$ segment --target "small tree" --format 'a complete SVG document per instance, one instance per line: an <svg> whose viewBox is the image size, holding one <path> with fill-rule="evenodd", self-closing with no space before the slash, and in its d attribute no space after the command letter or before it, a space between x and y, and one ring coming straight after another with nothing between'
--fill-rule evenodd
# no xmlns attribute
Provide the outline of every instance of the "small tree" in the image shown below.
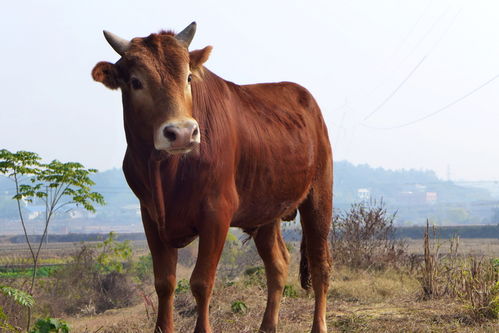
<svg viewBox="0 0 499 333"><path fill-rule="evenodd" d="M129 239L119 243L116 239L116 235L114 232L110 232L107 237L103 242L98 244L97 248L101 250L96 259L98 266L98 270L102 273L113 273L111 272L123 273L124 269L123 261L130 261L132 257L132 249Z"/></svg>
<svg viewBox="0 0 499 333"><path fill-rule="evenodd" d="M47 234L50 221L60 210L76 205L82 206L87 211L95 211L94 204L104 204L103 195L91 191L91 187L95 183L90 179L90 175L98 171L94 169L86 169L80 163L72 162L63 163L55 160L47 164L42 163L40 157L34 152L20 151L13 153L3 148L0 152L0 173L12 179L15 185L15 194L12 198L17 201L18 213L25 237L33 262L33 272L28 292L32 295L37 271L40 251ZM31 202L39 199L45 204L44 224L43 233L38 244L32 244L27 231L21 203L22 201ZM30 323L30 313L28 313L28 331Z"/></svg>
<svg viewBox="0 0 499 333"><path fill-rule="evenodd" d="M389 213L383 201L369 200L371 201L352 204L349 210L342 212L334 217L332 235L332 248L337 262L355 268L363 268L381 266L389 262L394 263L400 256L404 254L404 244L400 241L394 240L394 228L393 223L397 212Z"/></svg>

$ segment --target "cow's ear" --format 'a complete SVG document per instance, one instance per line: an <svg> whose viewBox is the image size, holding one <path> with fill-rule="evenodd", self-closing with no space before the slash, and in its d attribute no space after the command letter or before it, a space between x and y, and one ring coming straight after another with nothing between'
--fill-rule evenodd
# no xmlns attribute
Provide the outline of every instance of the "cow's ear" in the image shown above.
<svg viewBox="0 0 499 333"><path fill-rule="evenodd" d="M92 69L92 76L95 81L103 83L107 87L111 89L115 89L119 88L119 75L117 70L114 64L107 62L100 62Z"/></svg>
<svg viewBox="0 0 499 333"><path fill-rule="evenodd" d="M212 46L208 46L202 49L192 51L189 53L190 57L190 65L191 71L193 71L200 68L208 59L213 48Z"/></svg>

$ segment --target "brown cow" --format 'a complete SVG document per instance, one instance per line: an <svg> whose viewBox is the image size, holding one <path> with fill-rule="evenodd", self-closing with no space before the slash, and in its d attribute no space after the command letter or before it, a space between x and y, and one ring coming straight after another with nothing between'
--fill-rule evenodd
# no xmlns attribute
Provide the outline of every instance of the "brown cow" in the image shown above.
<svg viewBox="0 0 499 333"><path fill-rule="evenodd" d="M92 71L93 78L111 89L121 88L124 113L124 125L128 147L122 165L128 183L140 201L143 222L154 265L155 286L159 302L156 332L173 332L173 302L176 276L177 251L199 236L198 258L190 280L190 286L197 303L198 316L194 332L210 332L209 307L217 266L229 227L239 227L252 236L265 266L268 290L267 306L260 328L260 332L276 332L278 313L288 270L289 255L280 232L280 221L295 214L299 209L303 233L300 269L302 287L310 288L310 274L315 297L315 308L312 332L326 332L326 300L331 262L328 244L332 210L332 155L326 127L317 103L305 88L289 82L247 85L240 86L218 77L203 66L213 47L188 52L188 47L194 35L196 26L194 22L180 33L164 32L129 41L104 31L106 39L121 58L117 63L99 62Z"/></svg>

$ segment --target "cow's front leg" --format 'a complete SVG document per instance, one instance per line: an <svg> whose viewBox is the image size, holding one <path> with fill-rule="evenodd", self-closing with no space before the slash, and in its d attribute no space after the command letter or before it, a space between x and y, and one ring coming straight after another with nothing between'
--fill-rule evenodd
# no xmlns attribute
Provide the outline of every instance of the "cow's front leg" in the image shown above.
<svg viewBox="0 0 499 333"><path fill-rule="evenodd" d="M155 287L158 298L158 311L157 320L154 333L174 333L173 312L174 291L176 286L176 269L178 250L166 244L160 239L156 225L149 216L146 210L142 209L142 215L144 223L144 227L153 262L154 280Z"/></svg>
<svg viewBox="0 0 499 333"><path fill-rule="evenodd" d="M170 247L164 246L160 252L152 254L155 285L155 289L158 297L158 313L155 333L167 333L174 332L173 317L173 311L174 293L176 285L176 275L177 249Z"/></svg>
<svg viewBox="0 0 499 333"><path fill-rule="evenodd" d="M214 284L217 266L222 252L229 227L229 220L215 220L204 224L204 228L199 233L199 242L198 255L195 267L190 280L190 284L191 290L196 300L198 316L194 333L208 333L212 332L209 320L209 304Z"/></svg>

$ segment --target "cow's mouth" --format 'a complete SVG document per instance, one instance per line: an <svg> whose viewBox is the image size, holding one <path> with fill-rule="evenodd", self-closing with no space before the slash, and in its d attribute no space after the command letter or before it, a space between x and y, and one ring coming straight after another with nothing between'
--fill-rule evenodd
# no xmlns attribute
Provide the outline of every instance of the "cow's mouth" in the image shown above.
<svg viewBox="0 0 499 333"><path fill-rule="evenodd" d="M166 152L173 155L184 154L188 153L192 151L192 148L188 148L184 149L171 149Z"/></svg>
<svg viewBox="0 0 499 333"><path fill-rule="evenodd" d="M199 143L197 142L192 142L187 145L188 146L180 147L171 147L164 150L163 151L169 154L174 155L186 154L189 153L194 150L199 146Z"/></svg>

